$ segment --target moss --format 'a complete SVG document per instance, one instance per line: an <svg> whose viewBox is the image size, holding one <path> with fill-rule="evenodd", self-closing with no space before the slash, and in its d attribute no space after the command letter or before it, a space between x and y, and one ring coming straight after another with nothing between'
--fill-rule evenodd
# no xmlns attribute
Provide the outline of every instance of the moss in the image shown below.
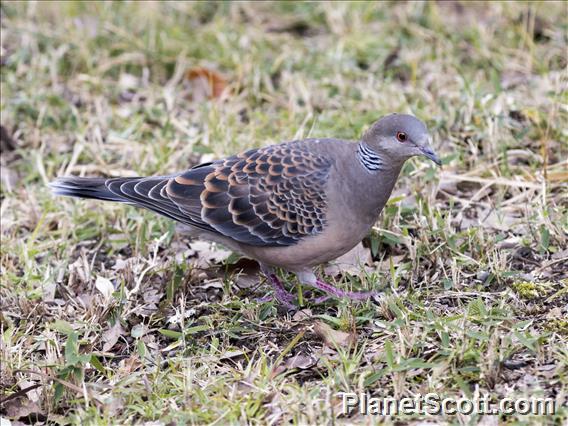
<svg viewBox="0 0 568 426"><path fill-rule="evenodd" d="M512 283L512 287L517 294L523 299L528 300L532 300L540 298L546 296L550 291L550 286L546 283L538 283L526 281Z"/></svg>
<svg viewBox="0 0 568 426"><path fill-rule="evenodd" d="M547 322L544 326L548 331L554 332L563 336L568 336L568 320L564 319L555 319Z"/></svg>

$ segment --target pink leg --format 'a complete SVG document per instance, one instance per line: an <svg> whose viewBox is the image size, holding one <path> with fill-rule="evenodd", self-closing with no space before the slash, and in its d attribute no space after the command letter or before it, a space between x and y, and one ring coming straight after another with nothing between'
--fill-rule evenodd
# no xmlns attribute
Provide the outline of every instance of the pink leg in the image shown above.
<svg viewBox="0 0 568 426"><path fill-rule="evenodd" d="M295 299L295 296L288 292L276 277L276 281L273 281L272 275L269 279L270 279L274 291L274 295L270 294L255 300L260 303L265 303L271 301L275 295L278 302L290 309L297 309L299 308L292 303ZM315 304L320 304L330 299L332 296L326 295L311 299L304 298L305 301Z"/></svg>
<svg viewBox="0 0 568 426"><path fill-rule="evenodd" d="M315 304L320 304L325 302L331 298L331 296L329 295L324 295L326 296L322 296L312 299L311 302Z"/></svg>
<svg viewBox="0 0 568 426"><path fill-rule="evenodd" d="M298 309L292 302L294 301L294 296L287 291L274 273L270 273L268 276L270 282L273 288L275 297L276 297L277 301L287 308L290 309Z"/></svg>
<svg viewBox="0 0 568 426"><path fill-rule="evenodd" d="M355 292L345 291L337 288L319 279L317 279L315 283L311 284L314 287L325 292L334 297L340 298L344 298L361 301L366 300L377 294L376 292ZM319 297L316 301L317 304L318 299L323 299Z"/></svg>
<svg viewBox="0 0 568 426"><path fill-rule="evenodd" d="M352 292L339 289L317 278L313 284L310 279L309 285L328 294L307 301L317 304L323 303L332 297L340 298L344 298L361 301L366 300L377 294L377 292ZM295 296L287 291L271 268L261 264L261 269L264 274L269 280L273 289L276 300L281 304L290 310L299 308L293 303L295 300ZM268 295L257 300L260 302L266 302L272 300L272 295Z"/></svg>
<svg viewBox="0 0 568 426"><path fill-rule="evenodd" d="M299 309L293 303L295 299L295 296L287 291L282 284L276 275L272 273L268 273L268 278L273 288L274 292L274 296L270 294L256 300L261 303L262 303L271 301L275 295L276 300L284 306L289 309ZM314 299L306 299L307 301L315 304L319 304L325 302L332 297L328 295L324 295L326 296L321 296Z"/></svg>

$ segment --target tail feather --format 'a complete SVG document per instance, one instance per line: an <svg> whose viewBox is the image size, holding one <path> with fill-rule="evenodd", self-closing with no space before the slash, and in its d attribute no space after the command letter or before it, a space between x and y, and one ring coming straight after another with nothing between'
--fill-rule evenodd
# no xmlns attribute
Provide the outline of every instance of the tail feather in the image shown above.
<svg viewBox="0 0 568 426"><path fill-rule="evenodd" d="M128 200L110 191L106 185L109 180L104 178L63 177L61 177L53 181L49 185L55 195L83 198L87 198L118 202L128 202ZM124 178L125 181L132 179L136 180L140 178Z"/></svg>
<svg viewBox="0 0 568 426"><path fill-rule="evenodd" d="M169 198L155 194L150 196L151 191L156 187L162 188L172 176L157 176L153 177L136 177L114 178L107 179L103 178L61 177L50 183L49 185L55 195L102 200L125 203L145 208L182 223L199 227L203 227L203 223L196 223L194 219L184 214Z"/></svg>

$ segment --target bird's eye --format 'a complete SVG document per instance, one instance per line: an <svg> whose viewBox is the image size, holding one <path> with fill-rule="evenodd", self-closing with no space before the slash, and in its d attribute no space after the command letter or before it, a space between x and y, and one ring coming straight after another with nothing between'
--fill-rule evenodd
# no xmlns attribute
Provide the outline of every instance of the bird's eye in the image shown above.
<svg viewBox="0 0 568 426"><path fill-rule="evenodd" d="M407 140L407 136L406 133L402 132L397 132L396 136L397 140L401 142L405 142Z"/></svg>

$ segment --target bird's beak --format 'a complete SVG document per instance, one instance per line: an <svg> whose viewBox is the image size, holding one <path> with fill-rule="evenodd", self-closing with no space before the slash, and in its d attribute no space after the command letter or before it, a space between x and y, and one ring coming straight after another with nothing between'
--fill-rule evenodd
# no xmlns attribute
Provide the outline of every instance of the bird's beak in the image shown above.
<svg viewBox="0 0 568 426"><path fill-rule="evenodd" d="M441 167L442 163L440 159L430 146L426 146L420 147L420 152L421 150L422 155L431 160L436 164Z"/></svg>

